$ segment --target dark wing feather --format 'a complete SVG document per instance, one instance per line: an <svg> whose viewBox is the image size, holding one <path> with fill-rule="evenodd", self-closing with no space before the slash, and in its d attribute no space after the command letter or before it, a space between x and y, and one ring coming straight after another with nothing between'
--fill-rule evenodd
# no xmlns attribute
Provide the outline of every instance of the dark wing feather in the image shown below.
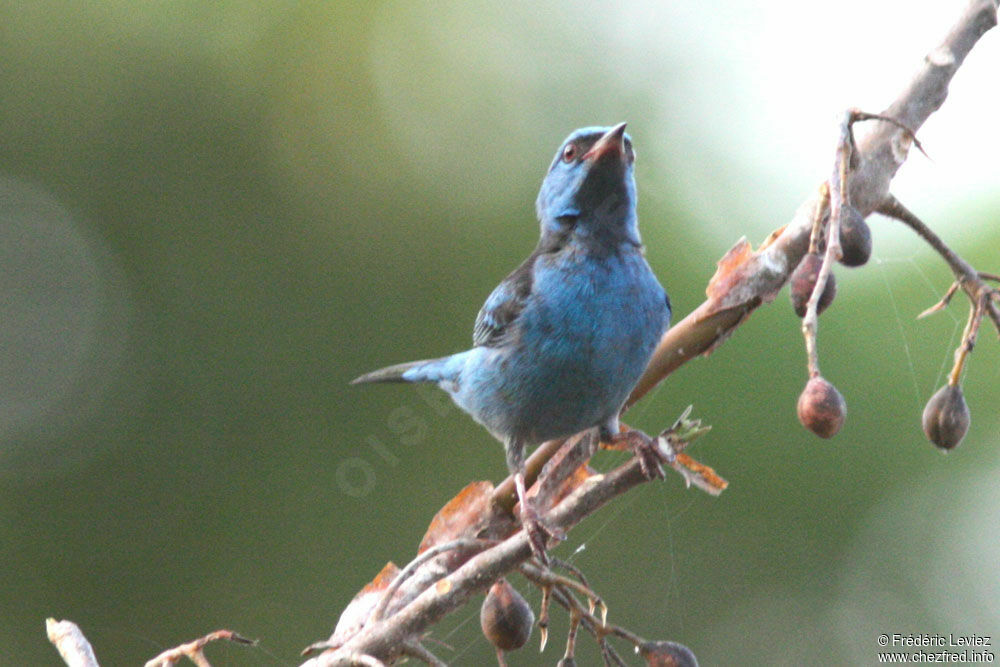
<svg viewBox="0 0 1000 667"><path fill-rule="evenodd" d="M473 334L473 346L497 347L509 340L516 330L516 320L523 310L532 290L534 263L541 253L537 250L516 269L503 280L488 297L477 316Z"/></svg>

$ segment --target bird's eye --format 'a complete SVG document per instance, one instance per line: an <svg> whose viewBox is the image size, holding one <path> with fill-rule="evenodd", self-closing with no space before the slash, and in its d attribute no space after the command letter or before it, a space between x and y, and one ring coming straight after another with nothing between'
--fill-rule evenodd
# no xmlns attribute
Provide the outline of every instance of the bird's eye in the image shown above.
<svg viewBox="0 0 1000 667"><path fill-rule="evenodd" d="M577 154L577 148L575 144L569 143L571 144L567 144L563 150L562 156L562 160L568 163L572 161L576 158Z"/></svg>

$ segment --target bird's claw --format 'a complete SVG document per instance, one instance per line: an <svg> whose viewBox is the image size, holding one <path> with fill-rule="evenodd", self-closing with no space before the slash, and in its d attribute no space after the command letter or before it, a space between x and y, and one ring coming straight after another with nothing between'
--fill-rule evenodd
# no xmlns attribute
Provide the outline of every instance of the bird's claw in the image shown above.
<svg viewBox="0 0 1000 667"><path fill-rule="evenodd" d="M639 460L641 469L645 478L649 480L657 479L661 480L665 479L666 475L661 463L660 455L655 445L650 440L646 439L635 449L635 455Z"/></svg>
<svg viewBox="0 0 1000 667"><path fill-rule="evenodd" d="M562 541L566 539L566 534L561 530L543 521L533 504L529 501L521 504L521 519L523 527L527 535L533 553L543 565L549 565L550 560L547 554L547 547L550 540Z"/></svg>
<svg viewBox="0 0 1000 667"><path fill-rule="evenodd" d="M656 444L654 440L637 430L627 430L619 433L611 438L608 444L613 448L630 449L639 461L641 470L646 480L659 479L665 479L665 472L661 464L665 461L663 454Z"/></svg>
<svg viewBox="0 0 1000 667"><path fill-rule="evenodd" d="M561 541L566 539L565 533L561 530L544 522L532 501L528 499L525 487L523 472L517 472L515 476L515 482L520 508L521 522L527 536L532 551L542 564L548 566L549 560L546 551L549 540Z"/></svg>

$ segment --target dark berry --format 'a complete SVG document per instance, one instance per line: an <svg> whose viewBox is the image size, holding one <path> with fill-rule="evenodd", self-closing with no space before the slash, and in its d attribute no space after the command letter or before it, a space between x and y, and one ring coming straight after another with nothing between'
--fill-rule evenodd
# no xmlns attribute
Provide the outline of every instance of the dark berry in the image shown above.
<svg viewBox="0 0 1000 667"><path fill-rule="evenodd" d="M872 252L872 240L871 231L860 212L853 207L848 205L842 209L840 236L842 255L840 262L844 265L850 267L855 267L863 265L869 260Z"/></svg>
<svg viewBox="0 0 1000 667"><path fill-rule="evenodd" d="M529 639L535 619L533 611L525 599L504 579L499 579L490 589L481 607L480 618L483 633L496 648L504 651L520 649Z"/></svg>
<svg viewBox="0 0 1000 667"><path fill-rule="evenodd" d="M682 644L670 641L647 641L637 647L637 651L646 661L647 667L698 667L698 662L692 651Z"/></svg>
<svg viewBox="0 0 1000 667"><path fill-rule="evenodd" d="M846 418L846 404L843 397L835 387L821 376L815 376L810 379L798 400L797 411L800 422L811 431L822 438L829 438L835 435L841 428Z"/></svg>
<svg viewBox="0 0 1000 667"><path fill-rule="evenodd" d="M815 287L823 258L817 253L807 253L793 272L790 281L790 291L793 308L799 317L805 317L808 301ZM836 294L836 281L831 271L827 278L826 284L817 304L817 314L822 313L833 300Z"/></svg>
<svg viewBox="0 0 1000 667"><path fill-rule="evenodd" d="M971 418L969 409L963 395L960 385L952 385L948 384L937 391L928 401L923 412L922 421L923 430L930 441L938 447L947 450L953 449L959 445L968 430Z"/></svg>

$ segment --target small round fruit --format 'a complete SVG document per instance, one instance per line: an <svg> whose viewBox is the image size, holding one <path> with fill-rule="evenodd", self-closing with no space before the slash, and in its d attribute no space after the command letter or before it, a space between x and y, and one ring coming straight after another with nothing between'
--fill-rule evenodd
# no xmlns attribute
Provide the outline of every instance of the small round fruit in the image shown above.
<svg viewBox="0 0 1000 667"><path fill-rule="evenodd" d="M684 645L676 642L668 641L647 641L635 649L645 659L647 667L698 667L698 662L692 651Z"/></svg>
<svg viewBox="0 0 1000 667"><path fill-rule="evenodd" d="M923 430L930 441L938 447L945 450L950 450L958 446L968 430L971 421L970 412L966 402L960 385L952 385L948 384L937 391L928 401L923 412L922 421Z"/></svg>
<svg viewBox="0 0 1000 667"><path fill-rule="evenodd" d="M872 253L872 238L870 228L859 211L852 206L848 205L842 209L840 236L842 255L840 262L844 265L850 267L855 267L863 265L869 260Z"/></svg>
<svg viewBox="0 0 1000 667"><path fill-rule="evenodd" d="M829 438L835 435L841 429L846 417L846 404L843 397L835 387L821 376L816 375L808 381L798 400L797 411L800 422L811 431L822 438Z"/></svg>
<svg viewBox="0 0 1000 667"><path fill-rule="evenodd" d="M806 253L790 277L790 293L792 304L796 314L800 317L805 317L808 301L816 285L823 259L818 253ZM833 300L836 294L836 283L834 275L830 272L827 278L826 284L817 304L817 314L822 313Z"/></svg>
<svg viewBox="0 0 1000 667"><path fill-rule="evenodd" d="M481 607L480 618L482 631L488 640L499 650L507 651L521 648L529 639L535 619L533 611L525 599L504 579L499 579L490 589Z"/></svg>

